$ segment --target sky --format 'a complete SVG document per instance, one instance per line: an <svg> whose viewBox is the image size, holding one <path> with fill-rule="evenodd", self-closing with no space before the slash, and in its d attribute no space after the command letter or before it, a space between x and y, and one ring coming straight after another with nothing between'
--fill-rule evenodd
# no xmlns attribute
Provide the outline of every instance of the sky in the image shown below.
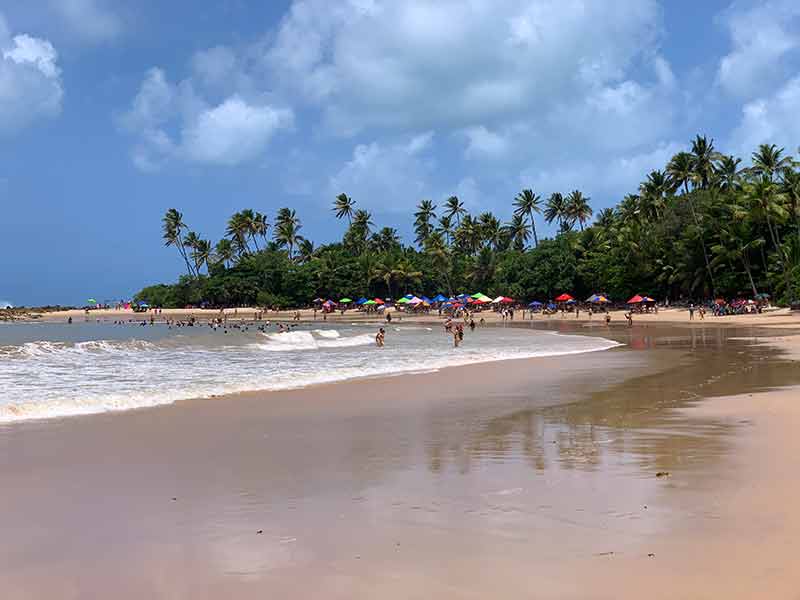
<svg viewBox="0 0 800 600"><path fill-rule="evenodd" d="M783 0L732 2L665 0L291 0L170 0L0 0L0 301L18 305L73 304L130 297L144 285L174 281L184 267L175 249L163 247L160 218L168 208L179 208L190 228L214 242L222 237L228 216L247 207L272 217L283 206L295 207L303 223L303 234L321 244L341 237L344 227L331 213L332 198L343 191L372 213L375 225L396 227L408 240L414 207L423 197L438 203L455 194L473 211L489 210L509 219L515 194L526 187L543 196L580 189L598 212L635 190L648 171L662 167L698 133L712 137L719 150L747 158L758 143L775 143L796 155L800 129L800 3Z"/></svg>

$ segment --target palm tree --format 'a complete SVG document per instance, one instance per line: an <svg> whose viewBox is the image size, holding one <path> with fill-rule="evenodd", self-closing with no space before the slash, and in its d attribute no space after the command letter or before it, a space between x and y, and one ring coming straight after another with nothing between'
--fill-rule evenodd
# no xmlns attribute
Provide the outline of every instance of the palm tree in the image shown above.
<svg viewBox="0 0 800 600"><path fill-rule="evenodd" d="M228 222L226 229L226 233L232 241L240 254L250 254L250 248L247 242L252 230L252 220L248 218L244 211L233 213Z"/></svg>
<svg viewBox="0 0 800 600"><path fill-rule="evenodd" d="M534 213L541 213L541 197L535 194L529 189L523 189L516 197L514 202L515 210L515 215L523 215L528 217L533 235L534 241L534 246L538 248L538 239L534 217Z"/></svg>
<svg viewBox="0 0 800 600"><path fill-rule="evenodd" d="M371 244L375 251L381 253L389 252L396 249L400 246L400 238L396 229L389 227L384 227L380 230L371 236Z"/></svg>
<svg viewBox="0 0 800 600"><path fill-rule="evenodd" d="M489 246L496 250L502 245L503 231L499 220L490 212L484 212L478 217L478 221L482 239Z"/></svg>
<svg viewBox="0 0 800 600"><path fill-rule="evenodd" d="M441 231L437 231L432 234L426 242L425 252L430 256L435 270L440 274L443 284L449 295L452 295L452 275L451 277L452 265L450 251Z"/></svg>
<svg viewBox="0 0 800 600"><path fill-rule="evenodd" d="M219 240L215 247L214 253L217 261L221 262L225 266L227 267L234 257L235 252L234 251L233 245L229 239L224 238Z"/></svg>
<svg viewBox="0 0 800 600"><path fill-rule="evenodd" d="M697 135L695 139L692 143L691 157L692 161L692 171L693 177L701 189L708 189L714 175L714 162L719 159L719 154L714 149L713 139L709 141L705 136Z"/></svg>
<svg viewBox="0 0 800 600"><path fill-rule="evenodd" d="M370 229L374 224L371 219L371 215L367 210L359 209L354 213L351 223L345 236L345 244L353 248L357 254L361 254L366 248L370 233Z"/></svg>
<svg viewBox="0 0 800 600"><path fill-rule="evenodd" d="M332 210L335 212L337 219L341 219L347 216L349 224L351 224L356 202L345 194L341 193L335 199Z"/></svg>
<svg viewBox="0 0 800 600"><path fill-rule="evenodd" d="M741 176L742 172L739 166L741 159L728 155L721 155L715 163L715 177L720 190L724 192L737 192L741 190Z"/></svg>
<svg viewBox="0 0 800 600"><path fill-rule="evenodd" d="M166 246L176 246L184 260L190 276L195 276L188 256L186 250L182 235L182 231L187 228L183 220L183 215L176 209L170 207L166 212L162 220L163 237Z"/></svg>
<svg viewBox="0 0 800 600"><path fill-rule="evenodd" d="M252 233L261 237L263 241L267 242L267 236L269 225L266 215L259 212L256 212L253 219L252 228ZM255 236L253 240L255 244ZM258 249L257 243L256 248Z"/></svg>
<svg viewBox="0 0 800 600"><path fill-rule="evenodd" d="M755 214L763 218L767 226L768 231L775 250L779 255L787 292L791 294L789 258L784 247L781 242L780 232L778 224L787 217L788 213L783 205L777 186L771 179L769 173L763 172L760 178L746 188L747 198L756 209Z"/></svg>
<svg viewBox="0 0 800 600"><path fill-rule="evenodd" d="M460 224L456 229L454 235L456 243L460 249L470 255L475 254L480 246L482 239L481 227L474 217L466 213Z"/></svg>
<svg viewBox="0 0 800 600"><path fill-rule="evenodd" d="M434 229L431 221L436 218L435 211L436 207L431 200L423 200L417 205L417 210L414 214L415 218L414 227L416 237L415 241L421 248L429 236L433 233Z"/></svg>
<svg viewBox="0 0 800 600"><path fill-rule="evenodd" d="M784 153L784 148L779 148L775 145L760 144L758 151L752 153L752 166L750 170L755 176L766 176L770 181L774 181L774 175L793 165L791 156L780 156Z"/></svg>
<svg viewBox="0 0 800 600"><path fill-rule="evenodd" d="M442 215L438 220L438 226L436 231L440 233L444 236L445 243L449 246L452 242L452 237L454 232L454 228L452 222L452 218L448 215Z"/></svg>
<svg viewBox="0 0 800 600"><path fill-rule="evenodd" d="M584 224L590 220L593 213L593 211L588 203L590 199L586 197L578 190L575 190L568 195L566 202L566 212L570 221L579 223L582 232L584 228Z"/></svg>
<svg viewBox="0 0 800 600"><path fill-rule="evenodd" d="M597 225L605 229L610 228L614 224L615 220L615 214L613 208L605 208L598 213L596 221Z"/></svg>
<svg viewBox="0 0 800 600"><path fill-rule="evenodd" d="M693 165L692 155L687 152L680 152L673 156L666 168L668 174L672 183L672 189L676 190L682 187L684 195L689 193L688 184L692 181Z"/></svg>
<svg viewBox="0 0 800 600"><path fill-rule="evenodd" d="M402 260L391 270L392 278L400 283L400 289L401 293L406 293L409 284L419 284L423 273L413 268L408 261Z"/></svg>
<svg viewBox="0 0 800 600"><path fill-rule="evenodd" d="M663 171L657 170L653 170L647 177L646 181L640 185L640 196L643 203L643 207L646 217L656 221L660 219L665 202L665 197L670 190L671 184L667 175Z"/></svg>
<svg viewBox="0 0 800 600"><path fill-rule="evenodd" d="M455 196L450 196L445 202L445 211L443 216L451 219L455 218L457 225L460 225L462 216L466 214L466 210L463 203Z"/></svg>
<svg viewBox="0 0 800 600"><path fill-rule="evenodd" d="M302 224L294 209L284 208L280 208L277 214L273 231L273 236L276 242L282 247L286 247L289 258L294 259L293 250L296 245L305 238L299 235Z"/></svg>
<svg viewBox="0 0 800 600"><path fill-rule="evenodd" d="M298 253L299 263L305 264L309 262L314 258L316 250L312 241L307 239L302 239L299 244L298 249Z"/></svg>
<svg viewBox="0 0 800 600"><path fill-rule="evenodd" d="M545 219L548 224L552 224L553 221L557 221L560 230L567 215L567 204L562 194L555 191L547 200L545 204L544 215Z"/></svg>
<svg viewBox="0 0 800 600"><path fill-rule="evenodd" d="M208 273L212 247L210 241L202 239L198 239L195 243L193 247L192 257L194 261L198 275L199 275L201 266L205 265L207 272Z"/></svg>
<svg viewBox="0 0 800 600"><path fill-rule="evenodd" d="M531 228L522 214L514 214L511 221L505 227L505 234L509 240L513 245L514 249L518 251L523 251L525 246L529 239L531 234Z"/></svg>

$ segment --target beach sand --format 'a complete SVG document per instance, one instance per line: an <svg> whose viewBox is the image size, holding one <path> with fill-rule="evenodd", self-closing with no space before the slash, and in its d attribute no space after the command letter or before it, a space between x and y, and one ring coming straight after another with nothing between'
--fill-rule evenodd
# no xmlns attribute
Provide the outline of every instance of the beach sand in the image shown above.
<svg viewBox="0 0 800 600"><path fill-rule="evenodd" d="M763 328L677 327L657 323L626 330L577 326L587 333L609 335L627 343L626 348L565 358L526 359L452 368L432 373L363 380L289 391L189 401L152 409L0 426L0 597L5 598L348 598L797 598L794 566L800 519L792 504L798 490L794 475L800 455L798 390L778 387L800 382L799 366L764 340ZM781 332L778 342L784 350L800 348L796 339Z"/></svg>

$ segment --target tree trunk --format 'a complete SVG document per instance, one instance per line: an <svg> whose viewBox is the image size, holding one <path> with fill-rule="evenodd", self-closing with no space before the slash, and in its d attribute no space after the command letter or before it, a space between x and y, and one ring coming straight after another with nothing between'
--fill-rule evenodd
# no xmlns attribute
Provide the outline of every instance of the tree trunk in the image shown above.
<svg viewBox="0 0 800 600"><path fill-rule="evenodd" d="M533 235L534 237L534 247L538 247L538 237L536 229L535 222L532 211L529 215L530 216Z"/></svg>

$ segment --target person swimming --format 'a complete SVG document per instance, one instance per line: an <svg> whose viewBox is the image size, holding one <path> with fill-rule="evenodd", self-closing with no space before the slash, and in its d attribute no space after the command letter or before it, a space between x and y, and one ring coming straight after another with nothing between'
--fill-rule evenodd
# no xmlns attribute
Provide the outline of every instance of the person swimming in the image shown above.
<svg viewBox="0 0 800 600"><path fill-rule="evenodd" d="M376 341L376 345L379 347L383 347L385 342L385 332L384 328L381 327L376 335L375 339Z"/></svg>

